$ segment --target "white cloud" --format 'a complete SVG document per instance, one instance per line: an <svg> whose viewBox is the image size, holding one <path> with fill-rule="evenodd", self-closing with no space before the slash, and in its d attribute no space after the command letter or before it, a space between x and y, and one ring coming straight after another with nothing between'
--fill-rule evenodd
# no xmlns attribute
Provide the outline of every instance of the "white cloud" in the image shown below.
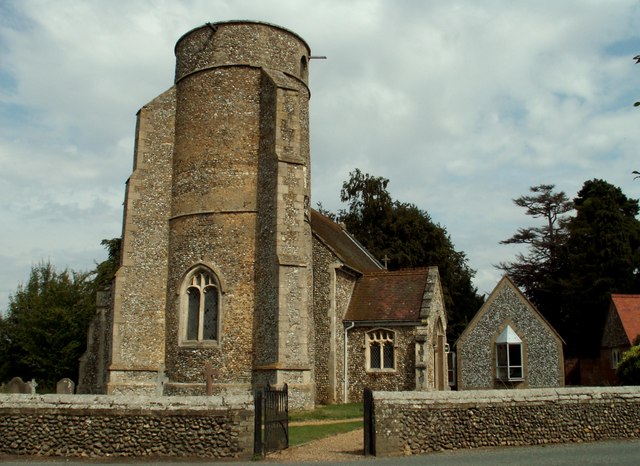
<svg viewBox="0 0 640 466"><path fill-rule="evenodd" d="M563 2L445 1L248 1L138 1L134 2L15 0L0 5L0 216L0 309L19 281L27 278L30 265L48 256L84 270L106 255L99 245L100 239L119 235L124 183L131 169L135 111L171 85L174 71L173 45L183 33L210 20L251 19L275 23L297 32L309 43L314 54L329 56L311 63L312 201L337 210L340 186L354 167L391 180L390 190L397 199L417 204L447 229L457 247L467 253L481 291L490 291L500 275L491 265L512 258L515 250L497 243L530 221L510 201L538 183L553 183L573 197L585 180L598 177L617 185L630 197L640 197L640 185L632 180L640 139L637 128L640 115L630 104L640 98L640 68L630 58L640 52L640 12L636 2L567 1Z"/></svg>

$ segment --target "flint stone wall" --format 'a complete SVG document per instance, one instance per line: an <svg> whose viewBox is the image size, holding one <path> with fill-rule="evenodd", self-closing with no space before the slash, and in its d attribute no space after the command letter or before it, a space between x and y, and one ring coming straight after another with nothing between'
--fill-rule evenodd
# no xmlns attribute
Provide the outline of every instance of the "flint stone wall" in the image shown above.
<svg viewBox="0 0 640 466"><path fill-rule="evenodd" d="M251 396L205 397L135 397L88 395L38 395L30 396L0 395L0 455L21 455L55 457L192 457L238 459L251 458L253 451L253 400Z"/></svg>
<svg viewBox="0 0 640 466"><path fill-rule="evenodd" d="M314 350L316 395L316 403L324 404L339 403L344 401L344 328L343 321L356 281L356 276L339 268L343 265L337 256L319 238L313 237L313 325L315 333L315 346ZM355 399L361 398L361 392L358 392Z"/></svg>
<svg viewBox="0 0 640 466"><path fill-rule="evenodd" d="M384 325L379 326L357 327L350 331L348 335L348 344L349 352L348 369L349 385L348 389L349 401L361 401L364 388L368 387L374 390L397 391L407 390L408 391L415 390L415 336L416 332L414 327L403 327ZM366 333L377 328L393 330L395 337L394 345L396 368L394 372L367 371L366 356Z"/></svg>
<svg viewBox="0 0 640 466"><path fill-rule="evenodd" d="M514 446L636 438L640 438L640 387L582 387L572 388L508 390L483 390L464 392L374 392L376 451L378 456L409 455L452 449L504 446Z"/></svg>
<svg viewBox="0 0 640 466"><path fill-rule="evenodd" d="M456 344L458 355L458 389L465 390L500 388L507 388L510 384L515 388L536 388L559 387L564 385L564 362L562 341L550 326L526 299L510 280L503 279L496 288L465 330ZM496 379L496 365L495 340L508 323L522 340L523 364L524 380L517 382L507 382Z"/></svg>

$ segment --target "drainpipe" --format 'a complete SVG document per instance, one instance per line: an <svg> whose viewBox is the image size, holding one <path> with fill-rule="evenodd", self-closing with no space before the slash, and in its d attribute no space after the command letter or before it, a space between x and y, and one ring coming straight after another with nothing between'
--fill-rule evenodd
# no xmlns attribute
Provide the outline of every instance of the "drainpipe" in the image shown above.
<svg viewBox="0 0 640 466"><path fill-rule="evenodd" d="M348 402L348 331L355 327L355 322L351 320L350 327L345 325L344 334L344 349L343 368L344 372L343 377L344 384L343 395L343 402L346 403Z"/></svg>

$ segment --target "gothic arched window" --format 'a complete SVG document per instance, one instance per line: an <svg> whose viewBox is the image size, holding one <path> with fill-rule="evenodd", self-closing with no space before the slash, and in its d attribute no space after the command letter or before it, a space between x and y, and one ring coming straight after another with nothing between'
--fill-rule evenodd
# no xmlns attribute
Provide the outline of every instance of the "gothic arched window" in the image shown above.
<svg viewBox="0 0 640 466"><path fill-rule="evenodd" d="M220 287L216 275L204 268L198 268L187 276L185 285L182 326L182 342L219 341L220 315Z"/></svg>
<svg viewBox="0 0 640 466"><path fill-rule="evenodd" d="M395 357L394 334L392 331L384 329L376 329L366 333L367 347L367 369L371 371L391 371L395 370Z"/></svg>

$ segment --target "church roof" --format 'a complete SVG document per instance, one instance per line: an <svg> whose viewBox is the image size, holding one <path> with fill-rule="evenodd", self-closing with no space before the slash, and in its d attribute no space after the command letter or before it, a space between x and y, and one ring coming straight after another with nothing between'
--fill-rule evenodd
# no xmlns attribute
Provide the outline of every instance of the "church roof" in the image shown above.
<svg viewBox="0 0 640 466"><path fill-rule="evenodd" d="M374 257L352 236L343 227L332 220L311 208L311 226L313 234L326 246L347 266L359 272L377 271L383 268L379 261Z"/></svg>
<svg viewBox="0 0 640 466"><path fill-rule="evenodd" d="M617 312L630 344L633 344L638 335L640 335L640 295L634 294L612 294L611 297L615 311Z"/></svg>
<svg viewBox="0 0 640 466"><path fill-rule="evenodd" d="M395 271L381 271L365 273L357 282L344 321L420 321L423 304L430 298L430 289L428 285L430 273L437 273L437 267L432 268L410 269Z"/></svg>

